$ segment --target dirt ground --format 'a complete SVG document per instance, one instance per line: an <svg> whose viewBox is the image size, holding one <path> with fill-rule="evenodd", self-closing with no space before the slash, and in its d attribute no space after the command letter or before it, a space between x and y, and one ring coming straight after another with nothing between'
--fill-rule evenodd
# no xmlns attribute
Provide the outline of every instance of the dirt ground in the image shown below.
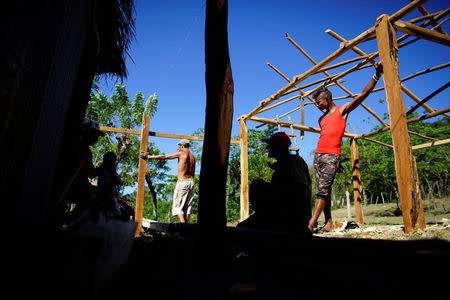
<svg viewBox="0 0 450 300"><path fill-rule="evenodd" d="M353 205L351 208L351 217L349 220L346 207L333 210L332 214L335 225L334 232L319 234L316 236L329 237L357 238L374 239L403 240L430 239L438 239L450 241L450 197L440 199L423 200L426 225L426 229L420 229L413 233L405 234L403 230L403 221L402 216L395 203L384 203L363 205L363 211L365 224L359 225L355 223L355 211ZM351 228L354 224L359 226L355 228ZM319 227L324 224L319 221ZM322 220L323 223L323 216L321 216Z"/></svg>

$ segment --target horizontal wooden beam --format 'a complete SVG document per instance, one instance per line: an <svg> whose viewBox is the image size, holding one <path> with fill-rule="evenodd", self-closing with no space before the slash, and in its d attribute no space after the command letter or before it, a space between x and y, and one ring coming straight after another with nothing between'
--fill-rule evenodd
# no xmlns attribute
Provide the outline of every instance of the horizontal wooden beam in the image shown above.
<svg viewBox="0 0 450 300"><path fill-rule="evenodd" d="M373 139L367 138L361 138L364 140L369 141L376 144L392 149L393 149L393 146L389 144L384 143Z"/></svg>
<svg viewBox="0 0 450 300"><path fill-rule="evenodd" d="M427 24L427 25L432 24L438 20L433 18L441 18L450 13L450 8L445 9L447 10L443 10L430 14L415 18L408 20L409 22L413 23L417 23L424 20L430 21Z"/></svg>
<svg viewBox="0 0 450 300"><path fill-rule="evenodd" d="M446 140L435 141L428 143L426 143L418 145L412 146L412 150L416 150L431 147L436 146L445 145L450 143L450 139L444 139Z"/></svg>
<svg viewBox="0 0 450 300"><path fill-rule="evenodd" d="M402 32L406 34L414 35L420 38L424 39L445 45L450 47L450 38L448 35L444 34L428 29L415 25L409 22L402 21L398 20L393 24L395 29Z"/></svg>
<svg viewBox="0 0 450 300"><path fill-rule="evenodd" d="M289 123L291 122L284 121L280 121L269 119L257 117L252 117L247 120L266 124L275 125L280 125L281 127L288 128L292 125L294 129L299 130L301 130L320 134L321 130L321 129L302 125L294 124ZM344 137L354 138L358 135L355 134L349 133L344 133Z"/></svg>
<svg viewBox="0 0 450 300"><path fill-rule="evenodd" d="M448 108L437 110L431 113L407 120L407 124L408 124L420 121L434 117L444 114L450 111L450 107L446 107ZM380 129L364 134L357 136L356 139L364 138L367 137L371 136L390 130L390 126L387 126Z"/></svg>
<svg viewBox="0 0 450 300"><path fill-rule="evenodd" d="M162 137L167 138L182 139L186 139L200 141L204 141L204 138L202 137L186 135L174 134L157 132L149 131L149 136ZM100 130L104 131L122 133L135 134L140 135L142 131L136 130L120 128L116 128L103 126L100 126ZM241 141L235 140L231 140L230 143L239 145Z"/></svg>
<svg viewBox="0 0 450 300"><path fill-rule="evenodd" d="M431 23L434 27L435 26L437 31L443 34L448 34L435 22L437 21L432 20ZM421 5L417 8L424 16L428 16L430 15L428 11Z"/></svg>
<svg viewBox="0 0 450 300"><path fill-rule="evenodd" d="M447 83L433 92L418 103L413 107L406 112L406 114L407 116L414 112L416 109L420 107L432 98L450 86L450 82L447 82Z"/></svg>
<svg viewBox="0 0 450 300"><path fill-rule="evenodd" d="M104 126L100 126L100 130L103 131L111 132L122 133L133 134L140 135L141 133L141 131L139 130L127 129L121 128L117 128Z"/></svg>
<svg viewBox="0 0 450 300"><path fill-rule="evenodd" d="M261 101L258 106L249 113L243 117L245 121L250 118L256 114L261 110L282 96L288 91L311 75L311 74L320 69L355 46L369 37L375 37L375 30L373 26L372 28L364 32L346 43L341 47L319 63L307 71L302 74L295 76L291 82L287 85L269 97Z"/></svg>

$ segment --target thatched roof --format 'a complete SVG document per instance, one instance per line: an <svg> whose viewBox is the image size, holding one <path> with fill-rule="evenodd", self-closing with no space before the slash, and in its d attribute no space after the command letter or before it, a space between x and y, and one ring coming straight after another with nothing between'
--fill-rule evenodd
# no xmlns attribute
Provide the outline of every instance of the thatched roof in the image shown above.
<svg viewBox="0 0 450 300"><path fill-rule="evenodd" d="M128 50L132 41L135 37L135 8L133 0L97 0L95 7L95 20L98 36L97 74L109 74L124 77L128 76L125 63L126 55L129 55Z"/></svg>

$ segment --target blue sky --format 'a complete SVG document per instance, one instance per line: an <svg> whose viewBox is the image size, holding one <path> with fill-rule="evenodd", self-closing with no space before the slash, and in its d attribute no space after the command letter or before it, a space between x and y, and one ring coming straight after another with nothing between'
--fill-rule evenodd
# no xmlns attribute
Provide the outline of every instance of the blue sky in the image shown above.
<svg viewBox="0 0 450 300"><path fill-rule="evenodd" d="M232 135L239 135L238 117L253 110L260 101L268 97L286 85L286 81L265 64L269 62L290 78L312 68L313 64L284 37L286 32L318 63L339 48L339 42L324 32L329 28L347 39L351 39L373 26L378 16L385 13L390 15L409 3L409 0L393 1L332 1L324 0L306 1L284 0L271 1L229 0L228 25L229 51L234 83L234 111ZM152 1L136 0L136 39L132 44L130 54L133 59L127 61L129 76L124 82L130 97L141 91L147 97L156 92L159 99L158 111L150 123L150 131L190 135L198 128L204 127L206 97L204 48L205 0L190 0ZM399 53L400 74L401 78L421 70L449 62L450 52L448 47L428 41L422 40L401 49ZM448 68L407 81L404 85L422 99L447 82L450 72ZM353 133L366 133L380 123L359 106L348 118L347 130ZM372 67L345 77L343 85L354 93L360 93L375 72ZM310 164L318 138L317 134L305 132L305 139L299 142L301 156ZM363 102L381 116L387 112L387 104L378 101L386 98L383 91L371 95ZM177 140L151 137L150 141L157 143L160 149L167 154L175 152ZM317 120L322 113L310 104L305 111L305 125L319 128ZM441 109L449 106L450 91L446 90L428 102L432 108ZM272 119L296 107L296 100L258 116ZM431 0L423 5L430 13L448 8L448 1ZM377 51L376 39L357 46L368 54ZM101 82L100 90L109 96L113 93L114 81ZM355 53L350 51L330 64L356 57ZM346 95L340 89L332 87L331 91L335 97ZM422 15L416 10L402 20L407 20ZM329 71L333 74L342 72L354 64ZM307 79L304 84L325 77L319 74ZM404 100L407 107L416 104L404 94ZM299 124L299 111L290 115L294 122ZM176 161L170 161L171 174L176 174ZM248 121L248 128L254 128L258 123ZM442 26L449 33L450 29L447 23ZM339 106L349 99L336 101ZM377 87L384 85L381 79Z"/></svg>

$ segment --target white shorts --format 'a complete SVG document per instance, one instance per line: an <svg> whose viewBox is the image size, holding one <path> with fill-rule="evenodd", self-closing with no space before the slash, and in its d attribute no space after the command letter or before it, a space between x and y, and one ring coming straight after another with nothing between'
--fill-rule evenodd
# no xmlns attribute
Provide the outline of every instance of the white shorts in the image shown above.
<svg viewBox="0 0 450 300"><path fill-rule="evenodd" d="M191 213L193 194L194 196L194 179L182 179L177 182L174 191L172 213L173 216L178 215L189 214Z"/></svg>

